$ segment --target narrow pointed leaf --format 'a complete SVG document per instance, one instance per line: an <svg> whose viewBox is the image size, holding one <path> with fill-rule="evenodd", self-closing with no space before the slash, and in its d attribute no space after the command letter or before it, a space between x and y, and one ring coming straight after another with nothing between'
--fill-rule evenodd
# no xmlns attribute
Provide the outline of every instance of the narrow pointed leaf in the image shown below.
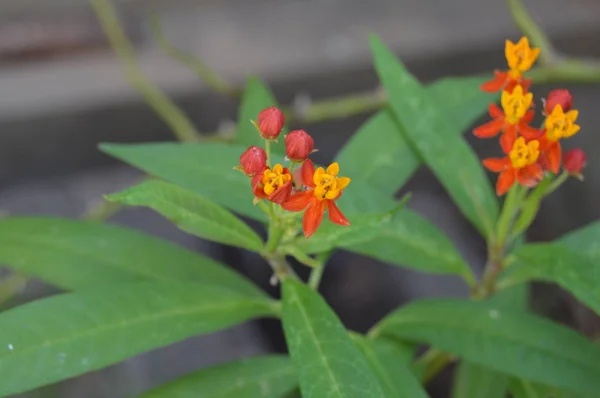
<svg viewBox="0 0 600 398"><path fill-rule="evenodd" d="M259 113L264 109L269 107L278 105L273 95L268 87L257 78L251 77L248 80L244 91L238 117L238 126L236 138L236 142L242 146L249 146L254 145L260 147L264 147L264 141L257 130L249 120L257 121ZM276 143L272 142L271 151L278 153L285 154L284 136L288 131L284 129L278 138Z"/></svg>
<svg viewBox="0 0 600 398"><path fill-rule="evenodd" d="M406 139L403 129L389 110L385 109L377 113L363 124L336 156L336 160L344 167L344 171L354 179L360 179L367 182L374 188L385 194L392 195L405 184L422 163L421 158ZM457 134L465 133L467 129L480 115L486 111L488 103L493 101L498 96L482 92L479 88L482 78L448 78L439 80L427 86L425 90L436 101L449 123L456 127L451 131Z"/></svg>
<svg viewBox="0 0 600 398"><path fill-rule="evenodd" d="M500 283L504 285L512 285L532 280L536 280L556 283L566 290L570 292L579 300L600 315L600 269L596 260L575 252L561 242L550 244L528 244L521 247L514 252L514 258L515 262L503 275Z"/></svg>
<svg viewBox="0 0 600 398"><path fill-rule="evenodd" d="M158 180L145 182L121 192L106 196L108 200L128 205L149 207L156 211L170 220L182 230L200 237L213 241L243 248L260 253L263 245L261 239L252 229L226 209L204 197L172 184Z"/></svg>
<svg viewBox="0 0 600 398"><path fill-rule="evenodd" d="M427 344L475 363L504 373L576 392L587 393L600 391L600 348L596 347L577 332L539 317L520 311L511 311L490 303L450 299L444 300L426 300L414 302L396 311L384 319L375 329L375 335L389 336Z"/></svg>
<svg viewBox="0 0 600 398"><path fill-rule="evenodd" d="M191 283L180 282L142 283L115 285L80 293L69 293L30 303L7 311L0 314L0 372L2 379L0 386L0 396L18 393L114 364L134 355L173 343L198 334L211 333L258 316L271 316L277 311L273 303L265 299L252 299L229 290Z"/></svg>
<svg viewBox="0 0 600 398"><path fill-rule="evenodd" d="M452 398L505 398L508 392L509 380L508 376L503 373L493 370L485 366L472 363L466 360L461 360L456 369L452 393ZM526 311L528 303L529 288L525 283L512 288L503 290L490 297L487 302L497 305L501 308L518 311Z"/></svg>
<svg viewBox="0 0 600 398"><path fill-rule="evenodd" d="M405 360L406 352L406 346L386 338L374 339L368 339L358 336L354 336L353 340L365 357L370 365L372 370L378 378L386 397L409 398L427 398L428 396L418 380L411 372L408 364Z"/></svg>
<svg viewBox="0 0 600 398"><path fill-rule="evenodd" d="M377 379L360 351L354 346L342 324L335 314L315 291L295 280L287 279L283 281L283 326L289 351L299 378L303 398L356 398L385 397Z"/></svg>
<svg viewBox="0 0 600 398"><path fill-rule="evenodd" d="M166 384L138 397L140 398L246 398L281 398L293 392L299 385L291 361L287 356L268 356L251 358L216 366L198 371Z"/></svg>
<svg viewBox="0 0 600 398"><path fill-rule="evenodd" d="M402 126L408 140L417 150L420 156L432 170L463 213L482 233L488 234L498 214L498 204L489 182L475 154L453 125L449 122L441 109L430 96L379 39L373 36L371 42L375 66L382 83L388 93L390 108Z"/></svg>
<svg viewBox="0 0 600 398"><path fill-rule="evenodd" d="M561 237L557 242L566 246L577 253L586 257L594 261L600 259L600 222L596 221L582 227Z"/></svg>
<svg viewBox="0 0 600 398"><path fill-rule="evenodd" d="M0 264L5 265L19 272L40 278L56 286L69 290L82 290L102 284L110 285L115 283L148 280L180 280L226 287L249 296L264 297L264 293L243 276L227 267L199 253L195 253L166 241L155 238L134 230L105 224L47 217L14 217L0 220Z"/></svg>

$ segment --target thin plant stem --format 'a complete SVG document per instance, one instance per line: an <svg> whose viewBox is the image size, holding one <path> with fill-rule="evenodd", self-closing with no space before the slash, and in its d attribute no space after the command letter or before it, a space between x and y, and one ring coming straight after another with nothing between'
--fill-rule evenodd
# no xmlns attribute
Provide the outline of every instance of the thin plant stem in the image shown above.
<svg viewBox="0 0 600 398"><path fill-rule="evenodd" d="M169 56L183 64L197 74L199 78L207 84L213 91L238 99L241 95L241 90L228 83L226 80L212 70L200 59L172 45L166 38L163 32L158 16L154 15L151 19L151 31L157 44L161 50Z"/></svg>
<svg viewBox="0 0 600 398"><path fill-rule="evenodd" d="M523 3L522 0L506 0L507 6L513 20L518 27L526 37L528 37L532 44L540 49L540 61L544 64L550 64L554 57L554 49L548 38L539 25L535 22Z"/></svg>
<svg viewBox="0 0 600 398"><path fill-rule="evenodd" d="M104 31L107 36L111 46L124 67L126 76L132 86L142 95L145 100L169 127L180 141L195 141L199 140L199 134L191 121L153 82L146 78L136 60L134 48L126 36L121 26L114 8L108 0L91 0L91 4Z"/></svg>

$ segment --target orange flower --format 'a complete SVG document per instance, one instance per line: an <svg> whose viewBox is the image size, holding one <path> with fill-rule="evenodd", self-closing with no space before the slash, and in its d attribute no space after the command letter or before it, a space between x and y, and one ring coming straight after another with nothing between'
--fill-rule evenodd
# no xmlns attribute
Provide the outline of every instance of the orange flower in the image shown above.
<svg viewBox="0 0 600 398"><path fill-rule="evenodd" d="M335 203L350 182L350 178L344 177L338 177L339 171L339 167L338 163L333 163L326 169L319 167L315 172L314 165L309 158L303 164L301 170L301 175L302 183L310 189L291 195L288 200L281 205L285 210L296 212L306 209L303 218L303 229L305 237L310 237L317 229L321 223L326 208L331 222L347 227L350 223L339 209Z"/></svg>
<svg viewBox="0 0 600 398"><path fill-rule="evenodd" d="M521 85L526 90L530 87L531 81L523 77L523 73L529 70L538 58L540 51L538 48L534 49L531 48L527 37L522 37L516 44L507 39L505 42L505 55L509 69L508 71L494 71L495 78L493 80L483 83L480 87L482 91L491 92L496 92L503 89L507 91L511 92L515 85Z"/></svg>
<svg viewBox="0 0 600 398"><path fill-rule="evenodd" d="M538 162L540 154L539 148L540 144L538 140L533 140L526 142L524 137L519 137L515 142L511 150L505 152L508 156L501 158L489 158L483 160L483 165L491 171L500 173L497 180L496 191L498 196L502 196L517 182L521 185L528 187L532 187L538 184L543 177L543 172L542 168Z"/></svg>
<svg viewBox="0 0 600 398"><path fill-rule="evenodd" d="M560 166L562 154L562 149L560 143L560 139L564 138L568 138L574 135L580 130L580 126L575 124L578 114L578 110L571 110L565 113L560 104L556 104L552 111L547 117L544 123L544 134L540 139L540 148L543 152L544 159L548 169L554 173L558 173Z"/></svg>
<svg viewBox="0 0 600 398"><path fill-rule="evenodd" d="M266 199L275 203L280 204L284 203L290 196L292 189L292 176L287 168L283 167L281 164L277 164L271 169L267 167L262 174L258 174L253 177L251 181L252 188L255 196L255 202L262 199Z"/></svg>
<svg viewBox="0 0 600 398"><path fill-rule="evenodd" d="M533 93L524 93L522 87L518 84L511 93L505 90L502 94L501 99L502 110L495 103L489 104L489 114L494 120L476 128L473 131L474 135L480 138L490 138L495 136L502 131L502 135L500 139L501 145L506 154L512 148L519 133L527 139L535 139L540 137L540 131L528 125L534 117L534 111L530 109L533 98Z"/></svg>

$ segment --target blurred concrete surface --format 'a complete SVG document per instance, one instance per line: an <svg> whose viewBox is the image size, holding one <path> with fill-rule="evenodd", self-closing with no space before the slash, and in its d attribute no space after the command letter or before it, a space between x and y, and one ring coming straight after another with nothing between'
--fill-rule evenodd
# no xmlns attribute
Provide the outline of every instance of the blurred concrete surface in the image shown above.
<svg viewBox="0 0 600 398"><path fill-rule="evenodd" d="M420 79L427 81L449 74L458 75L487 71L502 65L504 38L519 38L502 1L490 0L376 0L295 0L151 1L129 0L118 2L120 12L135 37L140 61L147 75L169 93L203 131L213 131L236 118L236 102L214 94L187 69L160 53L152 43L144 20L152 10L160 15L167 36L173 43L202 57L204 61L232 82L242 84L246 75L257 75L268 81L281 102L292 103L299 93L317 99L373 89L378 83L370 65L368 33L377 33L394 49ZM15 214L51 214L75 218L106 193L117 191L135 181L140 174L98 153L96 144L105 141L153 141L173 139L167 130L129 86L112 52L96 48L89 52L0 67L0 210ZM126 397L193 369L244 356L284 349L278 323L249 324L209 336L203 336L135 358L124 363L59 385L59 397ZM349 327L362 332L393 307L419 296L466 296L466 287L455 278L426 275L342 252L335 255L324 277L323 293ZM573 87L583 132L567 143L591 151L586 182L570 182L545 205L531 237L548 240L571 228L600 217L600 208L590 200L600 194L600 174L593 153L600 155L594 129L600 122L597 86ZM581 0L530 0L525 3L561 49L579 55L600 56L597 40L600 20L600 2ZM405 189L415 193L409 206L426 216L445 232L469 262L479 271L485 251L482 241L461 216L429 171L421 169ZM270 271L257 257L201 241L180 232L160 217L146 210L128 210L111 220L204 252L246 272L267 290ZM85 0L6 0L0 3L0 22L40 17L51 25L56 20L91 21ZM317 161L327 162L368 115L331 121L308 127L318 140ZM35 282L24 292L23 301L56 292ZM477 141L466 135L480 155L497 154L494 143ZM546 86L536 88L538 98L550 89Z"/></svg>

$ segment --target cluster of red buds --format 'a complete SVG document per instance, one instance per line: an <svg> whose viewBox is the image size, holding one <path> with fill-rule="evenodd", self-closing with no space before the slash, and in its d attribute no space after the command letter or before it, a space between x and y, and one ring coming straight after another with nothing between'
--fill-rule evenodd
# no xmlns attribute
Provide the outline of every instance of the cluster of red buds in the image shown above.
<svg viewBox="0 0 600 398"><path fill-rule="evenodd" d="M553 90L544 101L543 115L545 119L541 127L537 128L530 125L535 115L533 99L533 94L529 91L532 81L523 76L534 64L539 54L539 49L532 49L529 45L529 40L525 37L516 43L506 40L505 53L509 71L494 71L495 78L481 86L482 91L495 92L502 90L500 107L494 103L489 105L489 114L493 120L474 129L474 134L480 138L491 138L500 134L500 146L506 157L485 159L483 163L486 168L499 174L496 189L498 195L503 195L516 183L528 187L533 187L541 181L546 173L557 174L562 166L568 174L581 178L581 173L586 161L585 153L580 149L575 149L562 155L560 140L574 136L581 128L576 123L578 111L572 109L573 99L568 90L561 89Z"/></svg>
<svg viewBox="0 0 600 398"><path fill-rule="evenodd" d="M339 177L339 163L334 163L325 169L321 167L315 169L313 162L307 157L315 151L313 138L304 130L295 130L288 133L285 137L286 158L292 163L289 168L278 163L271 167L268 151L256 146L249 147L240 157L240 165L236 168L242 170L250 179L256 203L265 200L281 206L284 210L294 212L304 211L303 224L304 235L308 238L315 232L321 223L326 210L331 221L342 226L349 226L349 222L336 205L335 201L341 196L342 192L351 181L346 177ZM269 149L270 141L276 141L285 126L285 117L282 111L276 107L270 107L260 112L257 121L253 123ZM298 169L294 174L295 165L301 165Z"/></svg>

